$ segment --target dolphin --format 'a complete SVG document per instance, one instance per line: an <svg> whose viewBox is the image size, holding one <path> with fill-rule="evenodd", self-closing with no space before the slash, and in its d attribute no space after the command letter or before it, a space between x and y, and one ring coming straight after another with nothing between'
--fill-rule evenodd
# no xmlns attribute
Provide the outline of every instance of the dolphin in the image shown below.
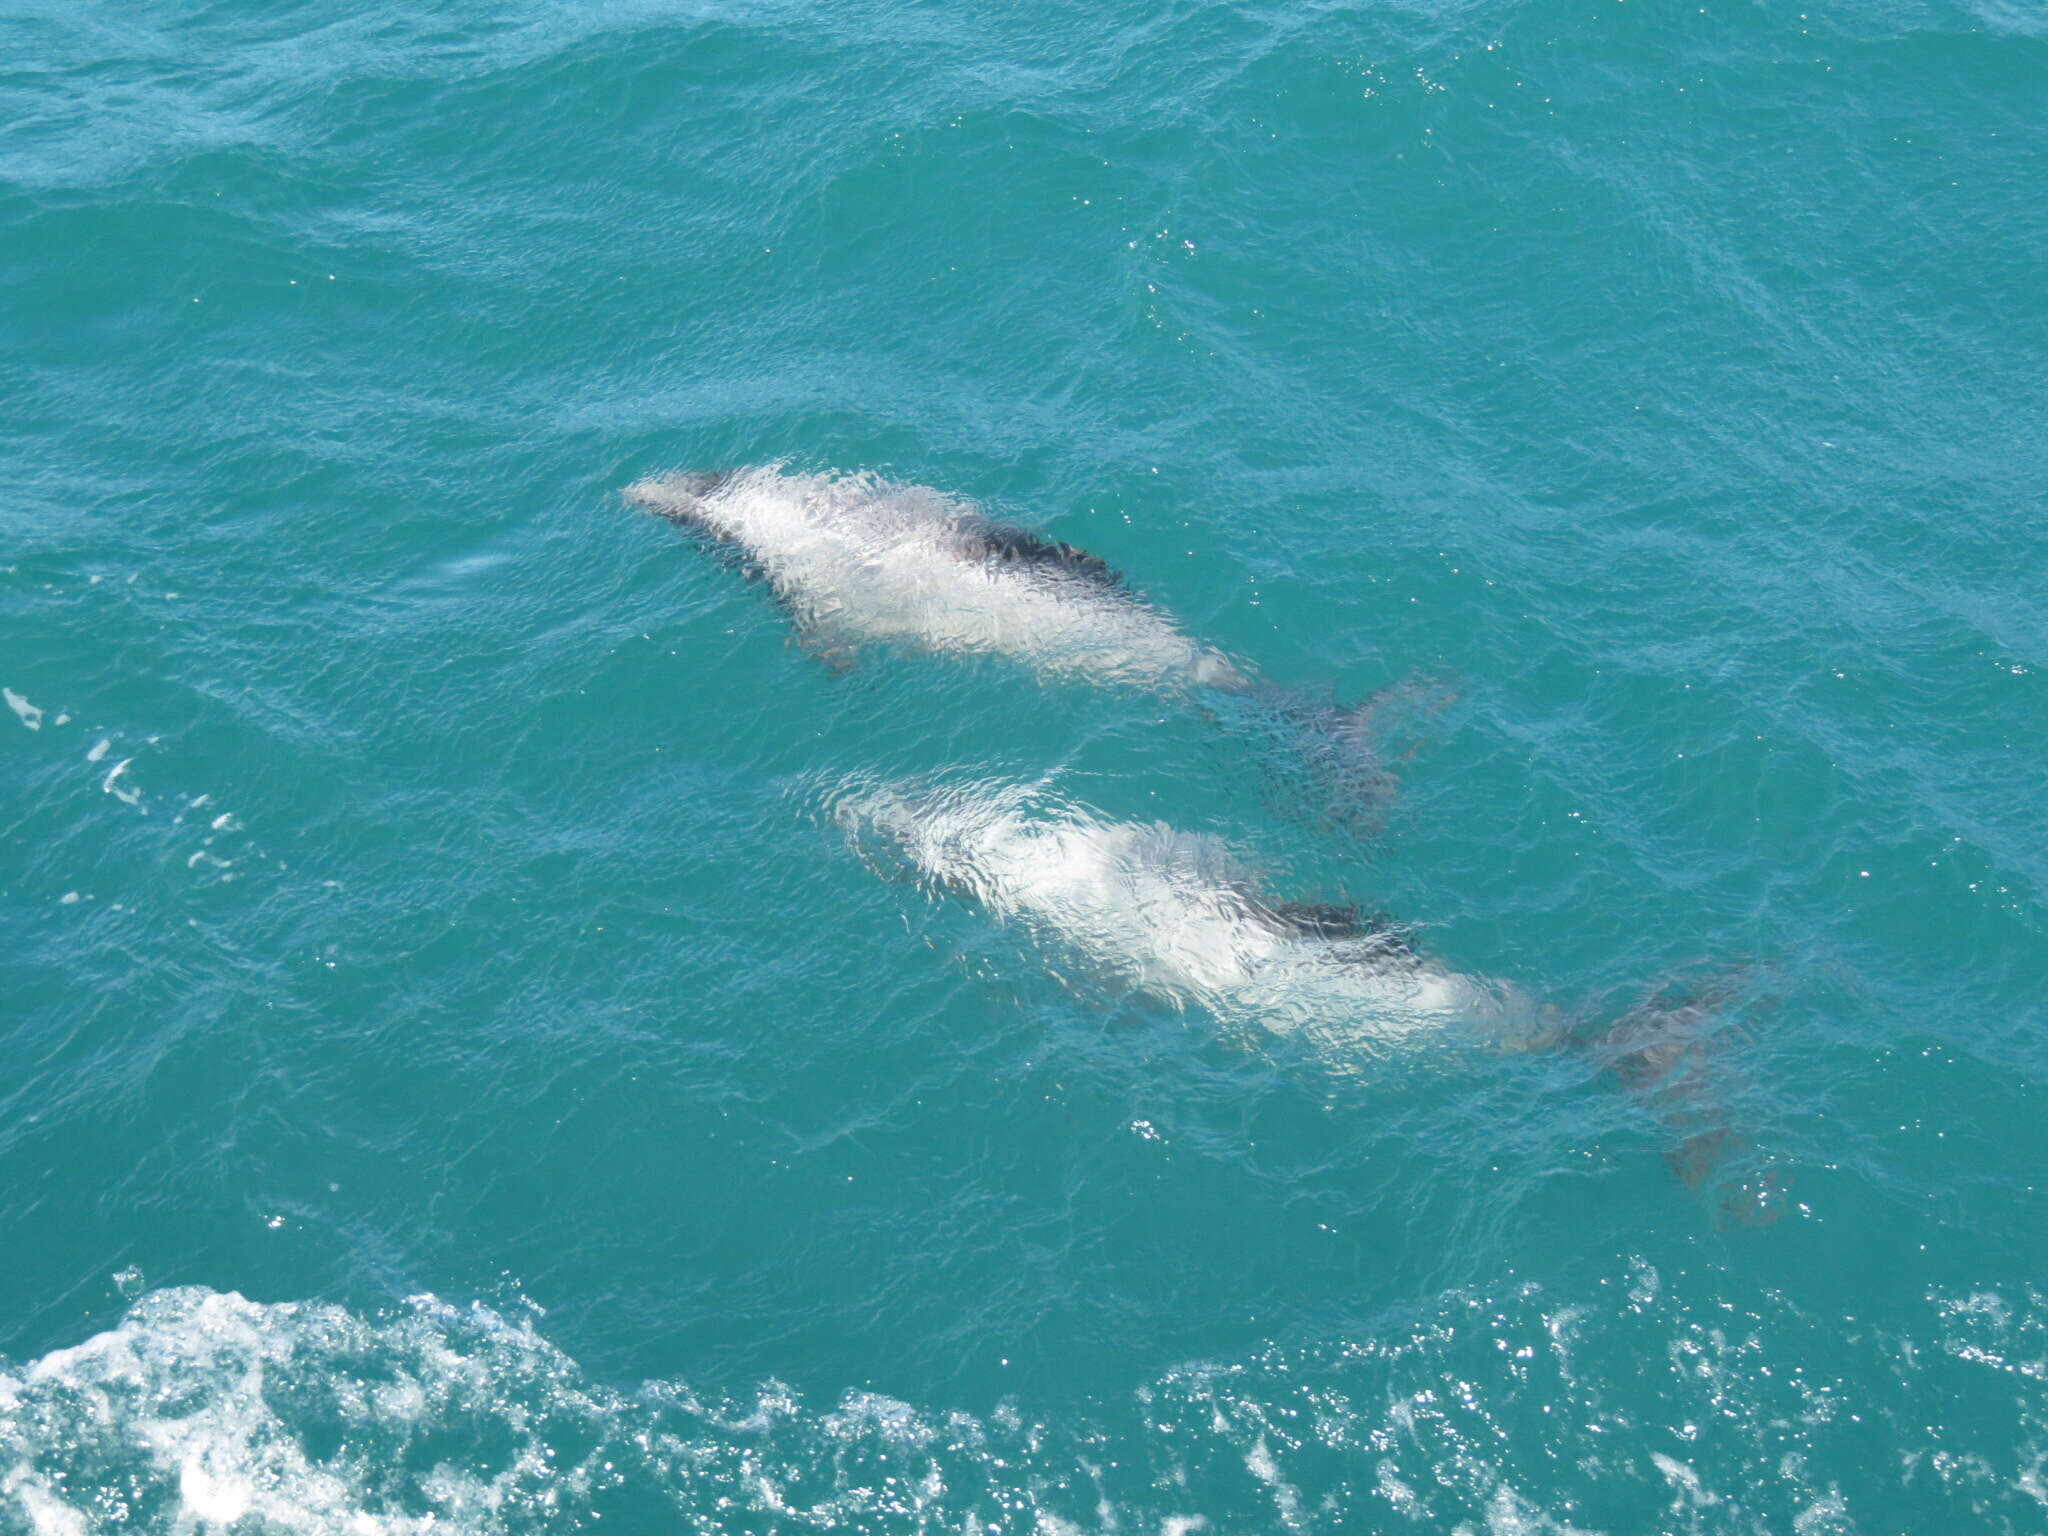
<svg viewBox="0 0 2048 1536"><path fill-rule="evenodd" d="M1416 1033L1453 1027L1524 1050L1554 1039L1561 1015L1511 984L1459 973L1414 950L1391 923L1348 906L1275 900L1223 839L1158 823L1119 822L1052 797L1039 786L981 781L936 788L890 783L858 784L836 798L830 813L870 862L907 869L920 884L971 899L997 920L1023 928L1045 945L1178 1009L1198 1009L1230 1027L1243 1024L1301 1037L1325 1049L1365 1054Z"/></svg>
<svg viewBox="0 0 2048 1536"><path fill-rule="evenodd" d="M1181 1010L1197 1009L1233 1033L1266 1032L1300 1038L1334 1071L1356 1073L1405 1044L1454 1039L1503 1052L1576 1051L1646 1107L1669 1135L1665 1160L1690 1191L1718 1187L1720 1216L1742 1224L1771 1225L1786 1208L1785 1190L1726 1116L1724 1075L1713 1066L1722 1013L1740 989L1734 977L1704 992L1670 989L1645 999L1609 1025L1577 1017L1507 981L1460 972L1416 950L1390 921L1349 906L1276 900L1222 838L1155 822L1118 822L1054 795L1045 786L982 780L944 786L854 781L831 802L831 814L871 865L908 872L922 886L972 900L997 921L1022 928L1046 948Z"/></svg>
<svg viewBox="0 0 2048 1536"><path fill-rule="evenodd" d="M1070 545L992 520L970 505L930 488L889 483L875 476L790 473L774 465L717 474L673 474L640 481L623 494L645 510L735 549L767 582L808 641L830 656L869 642L891 642L931 653L1002 656L1039 673L1171 693L1197 688L1241 693L1252 684L1242 667L1182 633L1169 616L1128 590L1104 561Z"/></svg>
<svg viewBox="0 0 2048 1536"><path fill-rule="evenodd" d="M1350 708L1333 707L1257 678L1252 668L1185 634L1170 615L1128 588L1120 574L1088 551L991 518L969 503L927 487L896 483L871 474L798 473L775 464L721 473L673 473L642 480L624 491L626 500L728 550L769 585L808 645L829 663L842 664L864 643L889 643L932 654L998 656L1045 677L1132 688L1161 696L1192 698L1220 721L1282 746L1340 818L1373 826L1394 785L1373 747L1386 728L1442 704L1445 695L1428 685L1402 684Z"/></svg>

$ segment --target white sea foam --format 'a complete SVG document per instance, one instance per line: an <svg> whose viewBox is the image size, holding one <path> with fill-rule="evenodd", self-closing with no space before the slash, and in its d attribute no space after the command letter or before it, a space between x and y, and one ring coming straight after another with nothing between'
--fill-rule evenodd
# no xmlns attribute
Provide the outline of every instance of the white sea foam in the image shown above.
<svg viewBox="0 0 2048 1536"><path fill-rule="evenodd" d="M1723 1335L1717 1300L1628 1305L1613 1286L1577 1302L1585 1350L1603 1361L1597 1385L1579 1386L1541 1348L1557 1304L1526 1284L1502 1299L1451 1292L1388 1332L1187 1365L1091 1410L1043 1421L1008 1401L977 1417L856 1390L820 1411L777 1382L741 1399L699 1395L672 1381L621 1391L592 1381L517 1308L457 1307L425 1295L367 1316L325 1303L261 1303L196 1287L144 1294L117 1327L17 1367L0 1360L0 1529L52 1536L143 1528L203 1536L234 1530L330 1536L479 1536L574 1529L629 1508L655 1527L708 1533L777 1525L841 1532L960 1533L1430 1530L1501 1536L1665 1529L1714 1536L1764 1530L1867 1530L1908 1493L1935 1528L2034 1528L2048 1431L2024 1366L2040 1358L2048 1312L2040 1297L1934 1299L1933 1336L1845 1344L1782 1306L1744 1319L1740 1338ZM1862 1378L1861 1423L1815 1416L1814 1397L1840 1368ZM1663 1449L1681 1424L1713 1422L1683 1462ZM1873 1431L1891 1436L1892 1460L1868 1456ZM1617 1370L1632 1383L1625 1403L1609 1400ZM125 1269L115 1283L133 1293L142 1276Z"/></svg>
<svg viewBox="0 0 2048 1536"><path fill-rule="evenodd" d="M84 1512L64 1500L50 1482L26 1465L16 1467L0 1478L0 1500L12 1500L33 1536L87 1536L91 1529ZM9 1405L0 1397L0 1410Z"/></svg>
<svg viewBox="0 0 2048 1536"><path fill-rule="evenodd" d="M30 702L27 698L9 688L0 687L0 696L28 730L41 730L44 711Z"/></svg>
<svg viewBox="0 0 2048 1536"><path fill-rule="evenodd" d="M191 1288L147 1296L118 1328L0 1376L0 1464L18 1469L0 1488L0 1523L11 1504L38 1531L100 1530L101 1488L128 1487L142 1494L141 1505L167 1500L165 1529L225 1529L245 1520L261 1530L377 1536L445 1530L537 1529L566 1489L598 1487L596 1469L550 1466L541 1426L524 1422L529 1412L604 1413L566 1381L562 1393L520 1391L536 1375L571 1374L567 1362L521 1327L485 1311L466 1316L424 1297L390 1320L363 1320L332 1306L252 1303L239 1296ZM438 1464L425 1476L404 1473L394 1463L407 1445L436 1432L457 1438L479 1431L514 1434L511 1455L481 1454L474 1465ZM315 1429L338 1433L340 1444L324 1455L309 1448L305 1434ZM101 1485L49 1475L69 1462Z"/></svg>
<svg viewBox="0 0 2048 1536"><path fill-rule="evenodd" d="M127 804L142 809L140 791L132 786L121 782L134 759L126 758L117 763L105 776L102 782L102 790Z"/></svg>
<svg viewBox="0 0 2048 1536"><path fill-rule="evenodd" d="M1677 1496L1672 1507L1674 1513L1681 1512L1685 1505L1701 1508L1720 1503L1720 1497L1706 1489L1693 1466L1663 1453L1652 1451L1651 1461L1669 1482Z"/></svg>
<svg viewBox="0 0 2048 1536"><path fill-rule="evenodd" d="M1261 1435L1244 1457L1247 1469L1270 1490L1276 1511L1283 1525L1290 1530L1304 1529L1304 1523L1299 1492L1282 1474L1265 1438Z"/></svg>

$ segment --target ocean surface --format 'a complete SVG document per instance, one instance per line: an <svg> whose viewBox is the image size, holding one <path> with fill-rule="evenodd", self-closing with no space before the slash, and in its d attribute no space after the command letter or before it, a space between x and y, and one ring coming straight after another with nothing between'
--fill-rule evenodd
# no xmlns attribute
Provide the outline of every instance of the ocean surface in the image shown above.
<svg viewBox="0 0 2048 1536"><path fill-rule="evenodd" d="M2048 13L2031 0L1705 5L1660 1L529 4L9 3L0 16L0 1532L1036 1532L1855 1533L2048 1531ZM821 645L758 572L626 504L644 476L742 467L895 495L915 486L1102 557L1150 611L1293 704L1267 710L911 644ZM937 784L1214 851L1235 891L1342 915L1551 1023L1511 1042L1469 1029L1287 1029L1284 1007L1174 993L969 881L922 877L848 832L848 797ZM1328 722L1355 719L1368 770L1332 789Z"/></svg>

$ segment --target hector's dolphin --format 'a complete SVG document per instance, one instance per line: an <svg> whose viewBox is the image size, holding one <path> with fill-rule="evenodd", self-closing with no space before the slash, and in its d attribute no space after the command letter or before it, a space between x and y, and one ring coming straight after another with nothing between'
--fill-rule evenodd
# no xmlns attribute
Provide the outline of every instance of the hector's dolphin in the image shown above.
<svg viewBox="0 0 2048 1536"><path fill-rule="evenodd" d="M935 653L1000 655L1045 674L1172 692L1198 687L1238 693L1250 680L1229 659L1184 635L1166 615L1123 587L1119 574L1085 551L989 519L972 507L929 488L890 484L871 475L795 474L770 466L717 475L681 474L648 479L628 488L626 498L650 512L736 548L767 581L808 639L829 652L869 642L892 642Z"/></svg>
<svg viewBox="0 0 2048 1536"><path fill-rule="evenodd" d="M869 857L907 866L923 884L971 898L997 919L1024 927L1043 942L1176 1007L1197 1007L1227 1025L1252 1024L1277 1033L1302 1035L1325 1050L1364 1054L1420 1030L1459 1026L1489 1040L1526 1050L1556 1037L1560 1015L1510 985L1463 975L1417 953L1390 927L1346 907L1271 901L1221 839L1152 823L1119 823L1055 801L1031 786L971 783L931 791L888 784L854 787L834 801L833 815Z"/></svg>
<svg viewBox="0 0 2048 1536"><path fill-rule="evenodd" d="M1344 819L1371 818L1393 787L1370 744L1390 702L1396 719L1439 701L1426 686L1402 685L1350 709L1333 708L1253 677L1249 668L1183 633L1172 617L1127 588L1103 560L1075 547L989 518L971 505L927 487L891 483L874 476L797 473L772 465L717 474L679 473L642 480L623 493L633 504L731 549L749 569L764 577L806 641L828 659L842 658L864 643L888 642L936 654L1001 656L1047 678L1074 679L1198 699L1221 720L1285 746L1287 759L1306 767L1321 800Z"/></svg>
<svg viewBox="0 0 2048 1536"><path fill-rule="evenodd" d="M972 899L995 919L1027 929L1042 944L1178 1008L1196 1007L1229 1030L1257 1028L1302 1039L1337 1072L1355 1072L1405 1043L1454 1038L1501 1051L1573 1050L1615 1079L1654 1114L1670 1138L1665 1158L1690 1189L1718 1185L1725 1217L1768 1225L1783 1209L1783 1193L1725 1117L1725 1076L1714 1067L1712 1041L1731 993L1654 996L1606 1026L1576 1018L1512 984L1458 972L1412 949L1392 926L1346 907L1273 901L1220 839L1155 823L1113 822L1031 785L973 782L938 788L858 783L834 797L831 813L871 863L909 870L923 885Z"/></svg>

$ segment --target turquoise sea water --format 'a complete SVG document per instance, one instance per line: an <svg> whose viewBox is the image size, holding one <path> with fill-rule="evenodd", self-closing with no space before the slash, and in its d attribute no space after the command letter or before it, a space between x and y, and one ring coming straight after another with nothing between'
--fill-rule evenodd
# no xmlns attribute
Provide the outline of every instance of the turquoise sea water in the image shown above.
<svg viewBox="0 0 2048 1536"><path fill-rule="evenodd" d="M2048 757L2048 18L2030 3L1737 6L1626 0L1391 5L651 5L28 4L0 13L0 1183L0 1529L10 1531L2017 1532L2048 1530ZM1285 751L1216 708L887 646L821 662L767 591L618 498L651 471L778 463L931 486L1101 555L1182 628L1315 701L1432 695L1381 747L1399 788L1372 818L1333 817ZM1106 817L1216 835L1276 894L1386 912L1424 954L1555 1004L1570 1038L1510 1052L1449 1033L1342 1051L1112 984L1001 911L877 875L832 814L841 785L955 776L1037 783ZM1638 1048L1655 998L1680 1058Z"/></svg>

